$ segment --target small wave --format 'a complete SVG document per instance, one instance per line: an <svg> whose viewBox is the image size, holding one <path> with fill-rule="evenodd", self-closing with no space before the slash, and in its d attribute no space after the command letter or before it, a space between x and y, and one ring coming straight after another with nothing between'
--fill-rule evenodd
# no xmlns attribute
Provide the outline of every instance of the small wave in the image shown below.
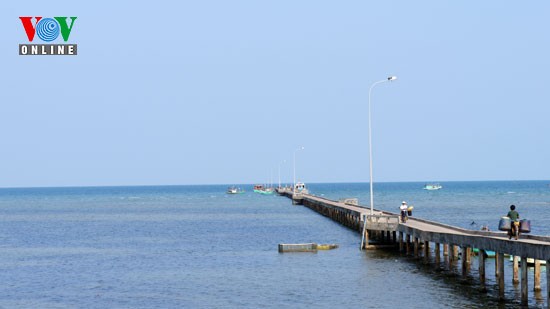
<svg viewBox="0 0 550 309"><path fill-rule="evenodd" d="M517 192L511 191L506 192L509 194L514 194Z"/></svg>

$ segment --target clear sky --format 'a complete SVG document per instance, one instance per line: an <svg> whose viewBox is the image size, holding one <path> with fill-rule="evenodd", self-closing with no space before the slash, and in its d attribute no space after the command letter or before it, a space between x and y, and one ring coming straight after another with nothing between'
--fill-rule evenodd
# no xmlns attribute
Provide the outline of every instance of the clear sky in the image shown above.
<svg viewBox="0 0 550 309"><path fill-rule="evenodd" d="M4 1L0 6L2 37L0 44L0 187L249 183L277 181L279 165L284 182L291 182L294 150L303 145L305 150L296 152L296 177L306 182L360 182L369 180L368 147L368 91L371 84L390 75L398 76L397 82L377 84L372 93L374 181L529 180L550 179L550 93L550 1L318 1L207 1ZM68 43L78 43L78 56L18 56L18 44L28 43L19 16L78 16Z"/></svg>

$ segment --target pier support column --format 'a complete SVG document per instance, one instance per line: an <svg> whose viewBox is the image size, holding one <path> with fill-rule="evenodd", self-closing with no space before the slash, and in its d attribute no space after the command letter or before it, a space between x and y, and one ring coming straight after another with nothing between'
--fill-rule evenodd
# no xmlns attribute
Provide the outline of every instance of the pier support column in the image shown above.
<svg viewBox="0 0 550 309"><path fill-rule="evenodd" d="M469 256L468 258L469 252L469 248L467 247L462 247L462 275L466 277L469 271Z"/></svg>
<svg viewBox="0 0 550 309"><path fill-rule="evenodd" d="M410 254L410 246L411 238L410 234L407 234L406 237L406 243L405 245L406 249L406 253L407 255Z"/></svg>
<svg viewBox="0 0 550 309"><path fill-rule="evenodd" d="M429 263L430 252L429 241L424 241L424 262L425 264Z"/></svg>
<svg viewBox="0 0 550 309"><path fill-rule="evenodd" d="M479 251L479 260L478 258L479 263L478 268L479 270L480 282L483 287L485 287L485 281L486 277L485 272L485 254L486 254L485 250L481 249Z"/></svg>
<svg viewBox="0 0 550 309"><path fill-rule="evenodd" d="M403 232L399 232L399 240L398 238L399 246L399 251L402 252L403 252L404 248L402 247L404 247L403 240Z"/></svg>
<svg viewBox="0 0 550 309"><path fill-rule="evenodd" d="M434 246L434 253L435 257L435 261L438 265L440 262L440 243L435 243Z"/></svg>
<svg viewBox="0 0 550 309"><path fill-rule="evenodd" d="M419 243L419 239L418 237L414 237L414 256L416 257L420 256L418 254Z"/></svg>
<svg viewBox="0 0 550 309"><path fill-rule="evenodd" d="M522 305L527 305L528 303L528 272L527 257L522 255L521 260L521 301Z"/></svg>
<svg viewBox="0 0 550 309"><path fill-rule="evenodd" d="M505 291L504 286L505 288L504 279L504 257L503 253L498 253L496 257L498 267L496 267L498 270L498 275L497 279L499 288L499 297L500 299L504 299Z"/></svg>
<svg viewBox="0 0 550 309"><path fill-rule="evenodd" d="M546 275L547 283L546 281L547 291L547 298L546 296L547 302L547 309L550 309L550 271L548 268L549 266L550 268L550 259L546 261L547 269L546 267Z"/></svg>
<svg viewBox="0 0 550 309"><path fill-rule="evenodd" d="M502 255L501 253L497 252L495 252L495 277L498 278L499 276L499 263L500 255Z"/></svg>
<svg viewBox="0 0 550 309"><path fill-rule="evenodd" d="M518 284L519 282L519 267L518 256L513 256L513 282L514 284Z"/></svg>
<svg viewBox="0 0 550 309"><path fill-rule="evenodd" d="M539 260L535 260L534 271L534 291L536 292L540 292L541 290L540 280L541 268L541 261Z"/></svg>
<svg viewBox="0 0 550 309"><path fill-rule="evenodd" d="M393 239L393 243L396 243L397 241L397 232L395 231L392 232Z"/></svg>
<svg viewBox="0 0 550 309"><path fill-rule="evenodd" d="M459 247L455 245L453 245L453 257L455 261L458 260L459 254L459 249L458 249Z"/></svg>
<svg viewBox="0 0 550 309"><path fill-rule="evenodd" d="M444 244L443 247L443 254L444 256L448 256L449 254L449 246L448 244Z"/></svg>

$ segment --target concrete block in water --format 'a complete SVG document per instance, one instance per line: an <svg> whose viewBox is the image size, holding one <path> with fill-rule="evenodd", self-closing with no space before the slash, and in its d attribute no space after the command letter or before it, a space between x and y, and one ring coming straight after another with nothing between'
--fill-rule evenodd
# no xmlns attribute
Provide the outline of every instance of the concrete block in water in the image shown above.
<svg viewBox="0 0 550 309"><path fill-rule="evenodd" d="M317 250L317 244L313 243L305 243L303 244L279 244L279 252L316 252Z"/></svg>
<svg viewBox="0 0 550 309"><path fill-rule="evenodd" d="M279 251L280 253L287 252L315 252L318 250L329 250L338 248L338 244L323 244L309 243L306 243L302 244L279 244Z"/></svg>

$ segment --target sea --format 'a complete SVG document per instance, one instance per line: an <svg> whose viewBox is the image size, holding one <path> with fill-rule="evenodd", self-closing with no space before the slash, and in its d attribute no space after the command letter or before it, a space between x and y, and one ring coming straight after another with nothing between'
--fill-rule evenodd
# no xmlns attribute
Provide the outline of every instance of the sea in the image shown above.
<svg viewBox="0 0 550 309"><path fill-rule="evenodd" d="M233 195L225 194L228 185L105 187L19 188L0 188L0 308L376 308L518 308L520 304L520 286L512 283L512 261L505 261L505 301L499 301L497 284L494 274L494 259L486 260L487 284L481 288L477 271L478 260L474 257L470 272L464 277L459 268L432 261L428 265L413 257L387 250L360 251L360 234L302 206L293 206L288 198L275 195L268 196L252 193L252 184L240 184L246 193ZM516 205L521 218L531 219L532 234L550 236L550 181L472 181L468 182L441 182L443 189L436 191L423 190L424 182L374 183L374 208L396 212L403 200L414 207L412 216L475 230L486 224L492 230L497 230L499 219L507 213L511 204ZM369 207L369 183L312 183L307 185L311 193L331 199L358 198L360 204ZM312 253L278 253L278 243L338 243L337 249ZM546 270L543 266L542 292L533 292L533 269L529 269L529 308L546 307Z"/></svg>

